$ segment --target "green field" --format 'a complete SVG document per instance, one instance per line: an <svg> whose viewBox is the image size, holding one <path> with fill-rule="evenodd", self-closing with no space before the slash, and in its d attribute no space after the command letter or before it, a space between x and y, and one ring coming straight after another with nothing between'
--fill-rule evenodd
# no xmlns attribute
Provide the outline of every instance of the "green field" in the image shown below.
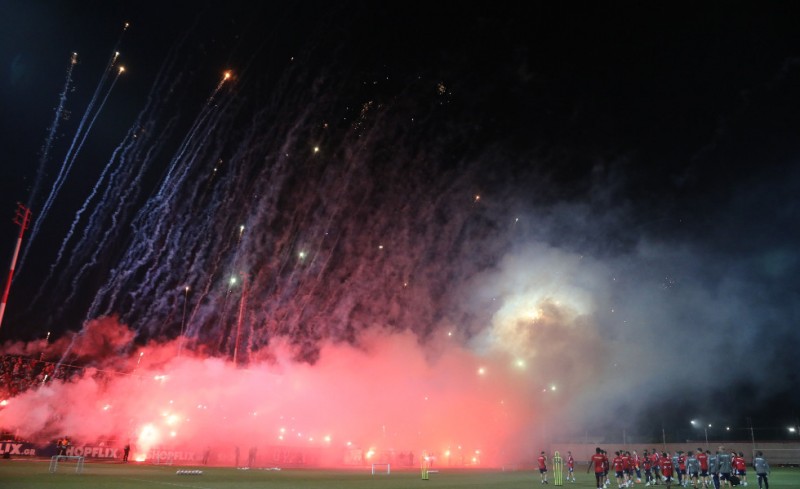
<svg viewBox="0 0 800 489"><path fill-rule="evenodd" d="M552 482L547 486L540 486L538 471L520 471L443 469L438 473L432 473L429 480L423 482L418 471L403 470L372 476L368 468L356 470L287 469L283 470L241 470L223 467L188 467L86 462L83 473L77 474L73 463L60 463L57 473L49 473L49 461L0 460L0 488L5 489L30 489L47 488L68 489L186 488L199 489L256 488L351 489L368 488L395 489L419 487L436 488L492 488L515 489L555 486ZM782 468L774 470L770 477L770 487L800 488L800 468ZM579 471L577 483L564 483L564 487L576 489L593 489L594 476ZM176 470L197 469L204 471L202 475L177 475ZM757 488L756 480L751 473L748 489Z"/></svg>

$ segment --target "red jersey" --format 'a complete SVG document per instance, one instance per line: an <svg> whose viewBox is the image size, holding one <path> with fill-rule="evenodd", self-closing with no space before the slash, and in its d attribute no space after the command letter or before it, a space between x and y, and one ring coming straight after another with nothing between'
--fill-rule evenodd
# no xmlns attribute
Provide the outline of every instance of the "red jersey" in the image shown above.
<svg viewBox="0 0 800 489"><path fill-rule="evenodd" d="M601 453L595 453L591 458L591 462L594 466L594 473L604 473L604 466L607 461L607 457Z"/></svg>
<svg viewBox="0 0 800 489"><path fill-rule="evenodd" d="M703 471L707 471L708 469L708 454L707 454L703 452L699 452L696 457L700 465L701 470Z"/></svg>
<svg viewBox="0 0 800 489"><path fill-rule="evenodd" d="M652 453L651 456L651 461L654 467L655 466L659 466L659 463L660 457L658 453Z"/></svg>
<svg viewBox="0 0 800 489"><path fill-rule="evenodd" d="M649 456L644 456L642 460L642 465L646 472L650 470L652 466L651 461Z"/></svg>
<svg viewBox="0 0 800 489"><path fill-rule="evenodd" d="M631 460L629 456L627 455L622 455L623 469L626 470L630 470L631 468Z"/></svg>
<svg viewBox="0 0 800 489"><path fill-rule="evenodd" d="M744 458L738 456L733 459L733 464L736 469L736 470L741 472L746 470L746 463Z"/></svg>
<svg viewBox="0 0 800 489"><path fill-rule="evenodd" d="M685 466L686 456L681 454L678 458L678 466L681 471L685 470L686 468Z"/></svg>
<svg viewBox="0 0 800 489"><path fill-rule="evenodd" d="M538 457L537 462L538 460L539 469L546 469L546 457L543 455L542 455Z"/></svg>
<svg viewBox="0 0 800 489"><path fill-rule="evenodd" d="M659 463L661 470L663 476L670 477L673 475L673 466L672 462L669 457L665 457L660 459Z"/></svg>
<svg viewBox="0 0 800 489"><path fill-rule="evenodd" d="M567 461L567 467L571 469L574 468L574 459L572 455L569 455Z"/></svg>
<svg viewBox="0 0 800 489"><path fill-rule="evenodd" d="M618 456L617 456L611 461L614 471L621 472L623 469L623 461L622 457Z"/></svg>

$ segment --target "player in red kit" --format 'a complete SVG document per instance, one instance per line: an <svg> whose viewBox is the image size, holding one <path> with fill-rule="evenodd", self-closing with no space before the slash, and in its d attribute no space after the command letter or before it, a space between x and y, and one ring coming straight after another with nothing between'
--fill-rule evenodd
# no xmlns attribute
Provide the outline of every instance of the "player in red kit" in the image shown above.
<svg viewBox="0 0 800 489"><path fill-rule="evenodd" d="M541 477L541 484L548 484L547 477L547 468L546 464L547 462L547 458L543 450L537 460Z"/></svg>
<svg viewBox="0 0 800 489"><path fill-rule="evenodd" d="M708 454L703 451L702 448L698 448L696 457L699 463L700 467L700 477L701 483L703 487L707 487L709 484L709 460Z"/></svg>
<svg viewBox="0 0 800 489"><path fill-rule="evenodd" d="M661 468L662 477L664 478L667 489L671 488L672 479L673 471L673 464L671 459L666 452L663 452L659 460L660 470Z"/></svg>
<svg viewBox="0 0 800 489"><path fill-rule="evenodd" d="M623 463L623 472L625 481L624 484L625 487L629 487L632 483L633 466L632 462L632 458L630 452L626 451L621 452L621 456Z"/></svg>
<svg viewBox="0 0 800 489"><path fill-rule="evenodd" d="M586 472L588 473L593 466L596 479L596 489L602 489L604 484L604 479L605 465L608 461L601 448L597 447L596 452L591 458Z"/></svg>
<svg viewBox="0 0 800 489"><path fill-rule="evenodd" d="M678 451L678 472L677 470L678 478L678 483L683 486L686 476L686 457L682 451Z"/></svg>
<svg viewBox="0 0 800 489"><path fill-rule="evenodd" d="M611 462L611 465L615 474L616 480L619 487L623 487L624 483L624 476L623 472L624 462L622 457L619 451L615 451L615 456Z"/></svg>
<svg viewBox="0 0 800 489"><path fill-rule="evenodd" d="M651 462L652 468L654 475L654 480L653 485L659 485L661 480L660 467L660 456L658 451L654 447L651 453Z"/></svg>
<svg viewBox="0 0 800 489"><path fill-rule="evenodd" d="M571 453L571 451L568 451L567 464L568 472L567 476L567 480L572 482L576 482L575 476L574 473L574 459Z"/></svg>
<svg viewBox="0 0 800 489"><path fill-rule="evenodd" d="M633 450L631 458L633 471L635 472L636 476L636 483L641 483L641 472L642 462L636 450Z"/></svg>
<svg viewBox="0 0 800 489"><path fill-rule="evenodd" d="M733 465L735 470L738 476L740 477L741 485L746 486L748 485L747 481L746 472L746 468L747 466L745 461L743 452L739 452L737 456L733 458Z"/></svg>
<svg viewBox="0 0 800 489"><path fill-rule="evenodd" d="M642 460L642 469L644 470L645 482L645 486L650 486L652 481L652 463L647 449L645 449L643 453Z"/></svg>

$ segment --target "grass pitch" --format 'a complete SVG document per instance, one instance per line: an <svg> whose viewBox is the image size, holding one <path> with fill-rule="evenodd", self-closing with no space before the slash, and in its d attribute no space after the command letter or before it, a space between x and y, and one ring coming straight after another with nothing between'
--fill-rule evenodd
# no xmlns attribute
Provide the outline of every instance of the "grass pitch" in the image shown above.
<svg viewBox="0 0 800 489"><path fill-rule="evenodd" d="M418 470L395 470L389 475L384 473L372 475L369 468L341 470L306 469L262 470L258 469L244 470L224 467L160 466L146 464L86 463L82 473L76 474L74 464L61 462L56 473L49 473L49 461L0 460L0 486L4 489L159 489L178 488L201 489L264 489L302 488L307 489L344 489L377 488L382 489L435 488L469 488L530 489L534 487L555 487L551 479L548 486L541 486L538 471L530 470L511 471L443 468L437 473L430 473L430 480L422 480ZM800 468L777 468L770 475L770 487L800 488ZM578 471L576 483L564 482L564 487L570 489L594 489L594 475ZM178 470L203 470L202 475L177 475ZM757 488L757 479L751 471L748 489ZM639 484L637 488L643 489L645 485Z"/></svg>

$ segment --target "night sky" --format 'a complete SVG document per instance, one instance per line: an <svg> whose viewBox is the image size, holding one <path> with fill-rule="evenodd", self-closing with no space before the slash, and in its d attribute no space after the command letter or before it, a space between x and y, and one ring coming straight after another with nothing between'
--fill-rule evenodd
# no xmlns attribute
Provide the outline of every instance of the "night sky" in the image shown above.
<svg viewBox="0 0 800 489"><path fill-rule="evenodd" d="M19 229L11 222L17 201L30 204L35 224L26 235L0 336L8 352L38 353L47 334L67 342L96 318L114 317L103 359L59 349L59 358L85 365L136 354L139 346L173 344L183 331L182 345L199 357L228 359L243 367L273 362L285 352L294 363L323 368L327 347L365 348L378 334L409 336L432 365L448 357L445 337L476 358L514 360L527 366L521 398L567 428L555 437L591 432L692 435L689 418L742 429L753 423L758 437L781 437L800 414L797 352L800 345L800 234L798 206L800 191L800 6L786 2L689 4L628 2L550 4L367 2L274 3L142 2L5 2L0 23L0 146L0 260L10 259ZM568 392L556 408L534 396L556 385Z"/></svg>

